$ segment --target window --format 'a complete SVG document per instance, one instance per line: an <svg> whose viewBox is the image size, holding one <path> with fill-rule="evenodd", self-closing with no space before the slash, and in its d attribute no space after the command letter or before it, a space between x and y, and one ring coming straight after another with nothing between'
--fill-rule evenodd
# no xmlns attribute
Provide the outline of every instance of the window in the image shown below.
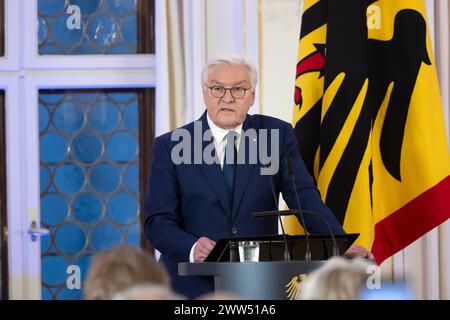
<svg viewBox="0 0 450 320"><path fill-rule="evenodd" d="M154 53L153 19L154 15L154 0L72 0L68 1L60 0L38 0L38 42L40 55L52 55L123 54Z"/></svg>
<svg viewBox="0 0 450 320"><path fill-rule="evenodd" d="M91 255L96 252L107 249L122 243L126 243L137 246L141 246L141 204L143 199L141 186L145 184L145 176L140 174L142 169L146 171L147 163L141 160L141 153L148 154L152 130L140 131L139 119L145 120L145 127L152 127L151 105L153 89L93 89L89 90L40 90L39 95L40 166L41 224L50 230L50 236L41 239L42 269L42 299L81 299L81 290L71 289L66 286L67 268L71 265L79 266L82 276L87 273Z"/></svg>

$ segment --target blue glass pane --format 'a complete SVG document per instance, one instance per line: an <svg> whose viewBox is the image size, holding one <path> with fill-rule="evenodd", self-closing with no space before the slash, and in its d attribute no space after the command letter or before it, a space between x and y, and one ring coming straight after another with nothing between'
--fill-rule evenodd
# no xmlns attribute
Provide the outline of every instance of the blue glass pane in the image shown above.
<svg viewBox="0 0 450 320"><path fill-rule="evenodd" d="M120 117L119 111L117 109L113 104L104 100L97 103L92 109L89 113L89 122L92 127L97 130L101 132L108 132L114 129L118 124Z"/></svg>
<svg viewBox="0 0 450 320"><path fill-rule="evenodd" d="M54 286L65 284L67 275L66 271L67 269L67 264L61 256L44 256L41 261L42 265L42 278L43 282L49 285Z"/></svg>
<svg viewBox="0 0 450 320"><path fill-rule="evenodd" d="M112 93L108 93L107 96L114 101L118 103L126 103L131 101L132 100L136 100L137 98L137 97L136 93L124 92L110 92Z"/></svg>
<svg viewBox="0 0 450 320"><path fill-rule="evenodd" d="M100 156L102 152L102 142L99 137L92 133L88 132L84 132L77 135L72 142L72 151L75 158L84 163L91 163L96 161Z"/></svg>
<svg viewBox="0 0 450 320"><path fill-rule="evenodd" d="M74 132L78 130L83 126L84 120L84 113L79 105L70 101L64 101L56 110L54 114L54 120L56 127L60 130L67 132Z"/></svg>
<svg viewBox="0 0 450 320"><path fill-rule="evenodd" d="M91 261L92 257L93 256L87 255L82 255L76 260L74 264L78 266L80 268L81 274L81 282L83 283L85 279L87 276Z"/></svg>
<svg viewBox="0 0 450 320"><path fill-rule="evenodd" d="M129 166L125 173L124 177L126 185L127 188L132 192L138 193L139 189L139 166L136 164L132 164L134 165Z"/></svg>
<svg viewBox="0 0 450 320"><path fill-rule="evenodd" d="M86 236L83 230L80 226L73 224L65 224L59 228L56 234L55 240L56 246L63 254L73 254L78 252L82 250L85 245L86 241Z"/></svg>
<svg viewBox="0 0 450 320"><path fill-rule="evenodd" d="M48 24L45 18L44 18L40 16L38 18L38 41L39 45L40 45L47 40L48 34Z"/></svg>
<svg viewBox="0 0 450 320"><path fill-rule="evenodd" d="M137 0L70 0L54 2L50 0L39 0L38 33L39 54L134 54L138 52L138 19ZM139 35L142 38L150 38L150 28L147 28L147 34ZM77 7L66 10L72 5Z"/></svg>
<svg viewBox="0 0 450 320"><path fill-rule="evenodd" d="M82 104L80 105L86 106L91 104L96 101L100 94L97 92L86 91L86 92L75 93L75 92L70 94L70 96L76 100Z"/></svg>
<svg viewBox="0 0 450 320"><path fill-rule="evenodd" d="M92 186L96 191L100 192L109 193L114 191L118 186L120 182L120 175L116 167L110 164L100 164L93 167L90 173L90 181Z"/></svg>
<svg viewBox="0 0 450 320"><path fill-rule="evenodd" d="M54 225L59 224L63 222L68 212L68 205L65 199L61 195L52 193L48 194L41 198L41 218L44 223L48 225Z"/></svg>
<svg viewBox="0 0 450 320"><path fill-rule="evenodd" d="M42 300L52 300L52 296L50 291L46 287L42 286Z"/></svg>
<svg viewBox="0 0 450 320"><path fill-rule="evenodd" d="M92 248L97 251L109 249L121 243L122 238L120 230L118 227L110 224L99 224L92 230L90 238Z"/></svg>
<svg viewBox="0 0 450 320"><path fill-rule="evenodd" d="M40 166L40 191L43 192L50 186L50 181L51 177L50 173L48 169L42 166Z"/></svg>
<svg viewBox="0 0 450 320"><path fill-rule="evenodd" d="M83 35L83 27L81 24L80 29L76 28L70 29L67 26L68 17L69 16L65 15L57 19L56 19L53 25L53 35L56 41L63 46L65 51L66 51L78 44L81 40Z"/></svg>
<svg viewBox="0 0 450 320"><path fill-rule="evenodd" d="M80 9L81 13L83 16L90 15L94 13L98 10L100 2L100 0L69 0L70 5L77 5Z"/></svg>
<svg viewBox="0 0 450 320"><path fill-rule="evenodd" d="M49 163L56 163L62 160L66 156L67 152L67 146L66 142L62 136L54 133L53 133L43 135L40 139L40 158L42 162Z"/></svg>
<svg viewBox="0 0 450 320"><path fill-rule="evenodd" d="M40 238L41 253L42 255L46 253L50 248L51 244L51 237L49 236L45 236Z"/></svg>
<svg viewBox="0 0 450 320"><path fill-rule="evenodd" d="M126 225L134 221L138 215L138 200L134 197L126 193L120 193L111 197L111 198L108 204L108 208L109 214L112 220L120 224Z"/></svg>
<svg viewBox="0 0 450 320"><path fill-rule="evenodd" d="M116 14L123 15L131 12L136 9L135 8L136 0L105 0L106 6L111 13Z"/></svg>
<svg viewBox="0 0 450 320"><path fill-rule="evenodd" d="M116 45L107 50L107 53L110 54L131 54L136 51L135 50L135 49L125 45Z"/></svg>
<svg viewBox="0 0 450 320"><path fill-rule="evenodd" d="M135 90L90 90L86 89L69 91L44 91L39 95L40 111L39 115L41 154L40 180L41 188L41 223L50 229L51 236L41 239L42 266L42 274L53 272L51 281L57 284L59 275L54 275L59 269L58 264L65 266L61 278L67 279L68 275L66 271L67 264L80 265L82 278L88 273L90 255L100 250L106 249L125 241L136 246L140 245L139 196L138 128L138 96ZM80 299L82 290L67 290L65 280L56 285L45 282L43 277L43 286L47 286L46 298L69 299ZM66 259L57 261L50 271L46 270L53 261L48 262L46 258L55 255ZM57 152L62 140L67 144L64 149L64 156ZM45 160L54 162L47 166ZM104 6L105 2L100 0L100 6Z"/></svg>
<svg viewBox="0 0 450 320"><path fill-rule="evenodd" d="M135 48L137 45L137 27L136 29L137 23L137 17L134 15L126 18L123 25L122 30L122 32L124 39L127 43Z"/></svg>
<svg viewBox="0 0 450 320"><path fill-rule="evenodd" d="M74 201L73 204L73 210L75 218L79 221L83 223L93 223L97 221L101 218L103 210L102 202L96 195L89 193L79 195Z"/></svg>
<svg viewBox="0 0 450 320"><path fill-rule="evenodd" d="M135 224L127 230L126 237L126 243L132 245L137 246L135 247L140 247L140 224Z"/></svg>
<svg viewBox="0 0 450 320"><path fill-rule="evenodd" d="M85 180L84 171L78 166L71 164L65 164L56 169L54 178L54 182L57 188L61 192L68 193L68 194L77 192L84 186Z"/></svg>
<svg viewBox="0 0 450 320"><path fill-rule="evenodd" d="M44 105L40 104L39 105L39 131L42 131L47 128L49 121L49 113L47 109Z"/></svg>
<svg viewBox="0 0 450 320"><path fill-rule="evenodd" d="M125 110L124 117L124 121L128 129L129 129L135 132L138 132L138 103L135 101L130 104Z"/></svg>
<svg viewBox="0 0 450 320"><path fill-rule="evenodd" d="M133 160L136 157L138 149L137 140L135 137L127 133L120 132L113 135L110 139L107 144L107 149L108 153L113 160L117 162L125 162Z"/></svg>
<svg viewBox="0 0 450 320"><path fill-rule="evenodd" d="M72 50L71 50L70 54L76 55L87 54L97 54L99 53L96 48L86 43L83 43L81 44Z"/></svg>
<svg viewBox="0 0 450 320"><path fill-rule="evenodd" d="M39 100L48 105L53 104L54 104L61 101L65 96L64 94L56 93L40 93L39 96Z"/></svg>
<svg viewBox="0 0 450 320"><path fill-rule="evenodd" d="M62 54L63 52L62 48L57 47L53 45L47 45L41 49L40 52L41 55L47 55L54 54L52 55Z"/></svg>
<svg viewBox="0 0 450 320"><path fill-rule="evenodd" d="M38 8L39 14L53 16L60 14L64 12L65 4L65 0L38 0Z"/></svg>
<svg viewBox="0 0 450 320"><path fill-rule="evenodd" d="M79 289L68 289L67 286L63 286L57 293L56 296L56 300L81 300L82 296L82 291Z"/></svg>
<svg viewBox="0 0 450 320"><path fill-rule="evenodd" d="M119 24L115 18L110 16L105 16L103 15L94 17L88 24L87 29L87 35L90 42L98 46L103 47L107 47L111 46L115 43L120 40Z"/></svg>

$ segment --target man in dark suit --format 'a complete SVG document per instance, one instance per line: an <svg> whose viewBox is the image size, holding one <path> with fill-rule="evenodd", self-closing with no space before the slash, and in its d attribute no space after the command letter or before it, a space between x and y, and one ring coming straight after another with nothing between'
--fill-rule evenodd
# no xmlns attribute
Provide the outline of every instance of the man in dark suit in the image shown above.
<svg viewBox="0 0 450 320"><path fill-rule="evenodd" d="M202 71L203 93L206 111L199 120L156 138L153 144L151 169L145 201L145 232L152 245L161 252L161 260L166 266L171 276L175 290L191 298L214 289L212 279L201 277L178 277L177 262L201 262L207 257L218 239L226 237L237 237L259 235L273 235L278 233L277 218L256 220L251 219L251 212L276 210L269 179L273 181L277 194L282 193L284 199L290 208L297 208L297 203L291 179L287 171L286 157L291 158L297 190L302 208L318 212L327 220L336 234L345 233L332 213L323 203L311 177L305 167L298 150L297 143L291 124L272 117L248 114L250 107L254 104L257 73L253 65L244 57L229 55L210 61ZM306 227L310 233L328 233L326 227L318 217L305 215ZM371 257L370 252L354 245L348 252L352 255ZM272 167L272 175L265 175ZM257 133L252 135L247 132Z"/></svg>

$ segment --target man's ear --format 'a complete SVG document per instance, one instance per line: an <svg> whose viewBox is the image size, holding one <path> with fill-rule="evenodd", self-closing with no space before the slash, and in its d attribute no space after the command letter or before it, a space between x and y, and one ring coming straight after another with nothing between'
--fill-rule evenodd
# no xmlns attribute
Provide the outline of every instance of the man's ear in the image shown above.
<svg viewBox="0 0 450 320"><path fill-rule="evenodd" d="M250 106L253 106L255 102L256 95L255 90L252 89L251 94L252 92L252 100L250 104Z"/></svg>

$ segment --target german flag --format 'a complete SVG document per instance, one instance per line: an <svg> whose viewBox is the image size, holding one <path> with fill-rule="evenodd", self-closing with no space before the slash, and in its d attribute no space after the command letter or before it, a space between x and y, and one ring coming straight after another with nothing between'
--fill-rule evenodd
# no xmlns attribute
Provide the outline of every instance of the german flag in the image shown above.
<svg viewBox="0 0 450 320"><path fill-rule="evenodd" d="M378 263L383 261L450 217L450 159L436 70L426 20L424 0L346 0L344 6L342 1L305 0L302 21L296 77L294 123L301 153L308 168L315 179L323 199L347 231L361 234L357 243L372 250Z"/></svg>

